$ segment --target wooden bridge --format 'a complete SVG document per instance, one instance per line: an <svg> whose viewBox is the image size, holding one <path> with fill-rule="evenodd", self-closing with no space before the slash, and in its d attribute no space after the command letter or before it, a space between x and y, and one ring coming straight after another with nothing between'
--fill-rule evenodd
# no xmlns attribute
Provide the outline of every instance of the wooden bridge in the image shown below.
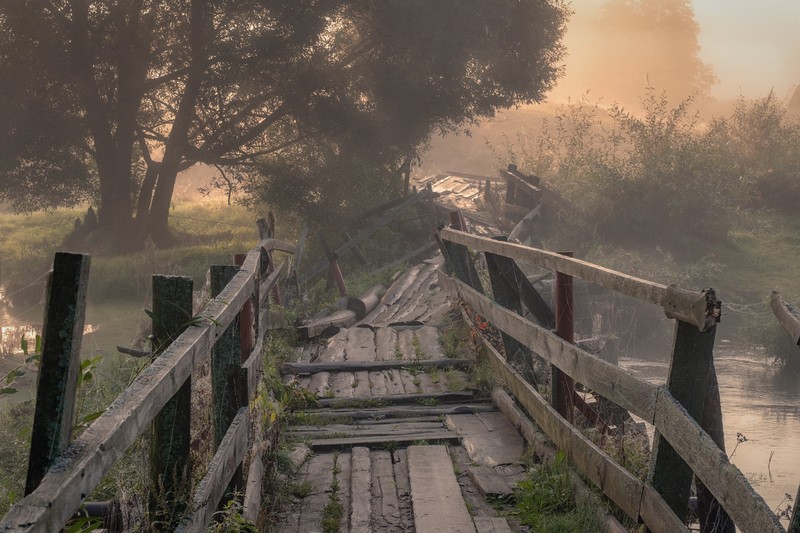
<svg viewBox="0 0 800 533"><path fill-rule="evenodd" d="M520 530L518 524L499 513L491 502L512 496L515 484L526 477L524 456L530 448L541 460L551 460L560 449L581 476L571 475L578 502L595 501L605 531L626 532L608 506L651 531L686 531L689 491L695 482L704 531L732 531L733 521L742 532L785 531L773 512L721 450L722 434L713 424L720 410L713 366L713 343L721 305L713 290L691 291L639 279L561 254L468 233L460 215L436 232L439 253L401 273L385 291L375 288L353 305L346 299L337 318L303 325L309 341L297 349L297 360L285 362L279 370L285 388L308 397L310 406L285 419L266 416L257 398L271 395L261 380L264 340L269 334L269 297L282 273L272 253L298 251L295 246L275 240L264 226L261 243L235 266L212 268L212 300L196 314L191 309L191 279L155 276L153 309L154 359L123 394L74 441L70 433L89 260L85 255L57 254L49 288L36 419L26 495L1 519L0 531L58 531L80 511L83 501L135 441L152 428L150 523L155 530L203 531L223 502L240 497L242 519L265 527L261 510L281 431L298 443L289 456L301 488L281 515L277 531L408 531L499 532ZM571 317L573 277L657 306L675 323L673 352L666 386L651 385L581 348L575 340ZM630 420L632 415L656 428L651 465L645 480L628 471L586 436L581 427L596 426L607 433L614 420ZM213 394L213 458L208 465L191 465L190 405L193 374L210 357ZM454 321L467 325L461 334L483 344L494 387L479 362L454 349L445 332L454 330ZM554 310L522 272L521 263L553 271L556 303ZM533 361L552 366L551 385L533 382ZM389 213L391 217L435 194L430 186ZM537 187L516 174L509 179L535 196ZM344 246L353 250L364 237L357 236ZM336 332L323 341L315 340L324 329ZM328 255L332 268L342 248ZM122 527L107 516L105 527ZM603 493L600 498L584 480Z"/></svg>

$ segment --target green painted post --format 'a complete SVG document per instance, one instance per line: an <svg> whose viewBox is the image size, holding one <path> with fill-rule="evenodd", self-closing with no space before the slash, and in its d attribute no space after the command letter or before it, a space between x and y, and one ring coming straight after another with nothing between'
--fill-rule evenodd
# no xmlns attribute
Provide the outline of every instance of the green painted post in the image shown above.
<svg viewBox="0 0 800 533"><path fill-rule="evenodd" d="M522 316L523 312L518 287L509 281L507 274L513 275L513 260L506 257L486 252L485 256L493 295L496 303ZM538 388L532 364L532 354L528 348L505 332L501 332L507 360L513 365L521 367L524 375L528 381ZM505 241L507 237L495 237L496 240Z"/></svg>
<svg viewBox="0 0 800 533"><path fill-rule="evenodd" d="M55 254L52 272L48 275L43 323L41 360L37 383L37 394L25 490L26 496L34 491L55 459L70 444L72 427L74 423L75 396L80 368L80 350L84 326L85 308L90 262L90 256L60 252Z"/></svg>
<svg viewBox="0 0 800 533"><path fill-rule="evenodd" d="M214 450L216 451L240 407L247 404L247 387L242 392L240 384L241 360L240 313L217 340L212 350L211 359L212 401L214 437ZM218 296L239 270L238 266L231 265L211 266L210 286L212 298ZM243 477L241 465L239 464L229 486L229 493L243 488Z"/></svg>
<svg viewBox="0 0 800 533"><path fill-rule="evenodd" d="M482 285L476 269L470 257L469 251L466 246L456 243L448 241L442 241L445 252L445 257L448 262L449 270L460 280L482 294L483 294ZM454 211L450 213L451 228L461 231L466 231L466 227L463 216L460 211Z"/></svg>
<svg viewBox="0 0 800 533"><path fill-rule="evenodd" d="M705 331L701 331L695 326L678 320L676 326L675 341L667 383L667 387L672 395L696 421L702 421L706 398L713 365L713 348L716 330L713 325ZM666 440L656 431L650 472L647 480L659 493L670 507L682 519L686 514L693 474L690 468Z"/></svg>
<svg viewBox="0 0 800 533"><path fill-rule="evenodd" d="M179 523L187 509L191 490L190 448L191 394L191 377L189 377L174 396L168 401L154 420L150 454L151 474L154 489L149 498L149 508L151 527L158 531L172 531ZM153 316L152 331L154 339L154 361L186 328L192 316L192 298L193 282L191 277L169 276L153 276Z"/></svg>

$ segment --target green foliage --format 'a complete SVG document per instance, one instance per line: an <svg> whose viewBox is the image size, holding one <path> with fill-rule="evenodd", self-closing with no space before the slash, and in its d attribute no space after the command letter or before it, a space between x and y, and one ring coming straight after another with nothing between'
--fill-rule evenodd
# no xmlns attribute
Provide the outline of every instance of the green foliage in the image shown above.
<svg viewBox="0 0 800 533"><path fill-rule="evenodd" d="M533 466L529 471L529 477L518 484L515 513L521 523L531 527L531 531L545 533L553 533L561 531L601 532L600 524L591 509L578 509L572 491L564 453L559 450L553 464L542 464Z"/></svg>
<svg viewBox="0 0 800 533"><path fill-rule="evenodd" d="M235 494L226 503L221 511L217 511L214 515L214 520L207 530L212 533L257 533L259 530L250 522L242 516L242 512L241 495Z"/></svg>

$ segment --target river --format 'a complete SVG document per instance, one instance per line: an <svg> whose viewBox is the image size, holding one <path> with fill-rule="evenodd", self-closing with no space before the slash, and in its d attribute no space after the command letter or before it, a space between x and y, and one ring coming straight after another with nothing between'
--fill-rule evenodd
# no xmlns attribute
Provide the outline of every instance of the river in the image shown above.
<svg viewBox="0 0 800 533"><path fill-rule="evenodd" d="M792 372L780 371L768 364L763 354L723 347L715 350L715 363L720 389L726 450L732 461L745 475L751 484L773 510L787 507L786 493L794 499L800 479L800 377ZM657 384L665 384L669 363L620 358L620 365L642 379ZM737 433L748 439L737 445Z"/></svg>

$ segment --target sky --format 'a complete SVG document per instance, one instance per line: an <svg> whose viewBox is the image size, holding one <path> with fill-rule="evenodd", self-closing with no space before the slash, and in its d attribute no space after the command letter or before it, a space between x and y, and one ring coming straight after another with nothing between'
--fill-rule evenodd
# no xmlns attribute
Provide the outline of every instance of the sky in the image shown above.
<svg viewBox="0 0 800 533"><path fill-rule="evenodd" d="M702 59L714 66L719 82L711 91L718 98L734 98L740 94L749 97L765 96L772 87L778 96L783 97L792 85L800 83L800 0L694 0L695 17L701 28L700 37Z"/></svg>
<svg viewBox="0 0 800 533"><path fill-rule="evenodd" d="M712 66L719 81L711 90L711 94L721 100L734 99L740 95L749 98L764 97L773 87L778 97L785 97L793 85L800 84L800 0L692 0L696 20L700 27L701 60ZM604 41L591 41L598 14L607 0L571 0L571 7L574 12L565 40L569 54L566 59L566 77L561 84L569 93L590 88L603 90L602 83L596 81L597 70L586 70L592 65L603 67L602 56L592 55L594 48L602 48Z"/></svg>

